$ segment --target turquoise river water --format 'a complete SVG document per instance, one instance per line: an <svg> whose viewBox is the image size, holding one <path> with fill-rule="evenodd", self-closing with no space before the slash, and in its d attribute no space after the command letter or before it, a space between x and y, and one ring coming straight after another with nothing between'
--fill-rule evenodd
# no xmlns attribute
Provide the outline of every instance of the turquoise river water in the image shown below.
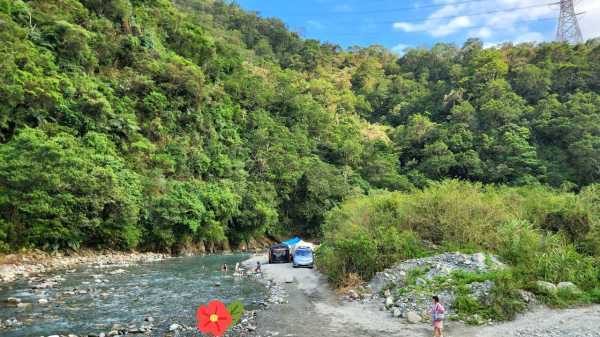
<svg viewBox="0 0 600 337"><path fill-rule="evenodd" d="M246 277L231 277L235 264L249 258L248 254L221 255L182 257L159 261L134 263L127 265L111 265L100 268L93 266L78 267L71 274L63 270L54 271L40 276L47 278L58 275L64 276L65 280L52 288L38 289L43 294L38 294L27 281L21 280L11 283L0 284L0 319L4 322L15 317L23 326L9 327L0 333L4 337L22 337L98 333L146 325L145 318L152 315L155 329L150 336L164 336L171 324L197 325L196 312L200 305L206 305L213 300L219 300L227 305L237 300L242 301L247 310L258 309L259 303L269 295L263 285ZM16 297L29 304L25 309L5 302L8 297ZM74 291L76 295L60 296L56 295L65 291ZM228 263L229 272L225 273L220 270L223 263ZM50 298L49 304L39 304L38 299ZM109 274L123 268L127 273ZM107 282L96 283L93 275ZM197 330L182 335L200 335ZM220 287L214 286L218 282L222 283ZM79 293L86 290L86 294Z"/></svg>

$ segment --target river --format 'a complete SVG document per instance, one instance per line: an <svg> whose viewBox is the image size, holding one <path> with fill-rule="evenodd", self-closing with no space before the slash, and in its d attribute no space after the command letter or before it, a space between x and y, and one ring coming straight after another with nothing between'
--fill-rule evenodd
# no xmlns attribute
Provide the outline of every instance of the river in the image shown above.
<svg viewBox="0 0 600 337"><path fill-rule="evenodd" d="M268 292L263 285L246 277L231 277L235 264L248 258L250 254L221 255L181 257L166 260L118 265L77 267L73 273L60 269L40 276L46 279L60 274L65 280L51 288L32 289L38 282L28 284L25 279L10 283L0 284L0 318L3 322L14 317L23 325L10 327L1 333L2 337L22 337L97 333L148 325L145 317L152 316L154 328L152 335L164 335L172 324L183 324L194 327L197 323L196 312L199 306L216 299L227 304L238 300L243 302L245 310L259 309L259 303L268 297ZM17 297L30 306L23 308L5 302L8 297ZM227 263L230 269L227 273L221 272L222 263ZM199 335L199 331L195 329L183 334ZM38 304L39 299L50 299L48 304ZM76 295L58 295L66 291L73 291ZM127 273L110 274L123 268ZM217 282L222 283L220 287L214 286Z"/></svg>

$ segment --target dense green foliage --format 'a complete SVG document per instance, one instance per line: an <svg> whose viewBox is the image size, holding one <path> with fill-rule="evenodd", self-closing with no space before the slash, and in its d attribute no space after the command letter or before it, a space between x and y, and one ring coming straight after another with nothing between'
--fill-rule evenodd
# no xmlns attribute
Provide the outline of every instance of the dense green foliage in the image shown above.
<svg viewBox="0 0 600 337"><path fill-rule="evenodd" d="M343 50L337 45L301 38L277 18L265 18L224 1L184 0L173 4L166 0L31 0L0 0L0 250L49 244L129 248L144 245L164 250L191 242L233 241L292 233L319 236L328 211L348 197L379 189L406 191L446 178L520 186L541 183L576 191L600 179L600 44L596 39L576 46L554 43L506 45L484 50L480 41L471 39L462 47L444 44L409 50L402 58L379 45ZM411 242L412 234L399 229L392 238ZM465 239L470 221L450 235ZM547 226L569 226L559 218ZM389 251L390 256L411 254Z"/></svg>
<svg viewBox="0 0 600 337"><path fill-rule="evenodd" d="M490 302L482 305L471 300L467 293L458 294L456 307L464 316L478 312L487 318L508 319L523 307L516 289L529 289L539 294L540 298L552 304L562 305L574 302L600 303L600 209L598 185L589 185L576 194L540 186L508 187L494 187L448 179L424 189L407 192L381 192L351 198L329 213L324 224L325 244L318 249L319 265L333 285L346 286L357 275L367 281L377 272L405 259L449 251L475 252L484 251L498 255L509 267L505 271L483 275L450 275L456 286L490 279L496 284L490 297ZM571 282L581 288L581 293L560 292L554 295L536 286L538 280L554 283ZM437 243L436 247L429 246L428 242Z"/></svg>

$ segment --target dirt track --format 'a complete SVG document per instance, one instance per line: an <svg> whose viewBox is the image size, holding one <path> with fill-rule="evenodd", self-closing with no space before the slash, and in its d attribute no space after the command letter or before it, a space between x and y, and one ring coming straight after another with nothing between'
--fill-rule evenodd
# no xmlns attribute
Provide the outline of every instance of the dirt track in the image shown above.
<svg viewBox="0 0 600 337"><path fill-rule="evenodd" d="M270 265L266 264L262 266L264 279L274 279L277 284L282 284L287 295L286 299L290 303L273 305L259 315L256 323L259 330L269 336L423 336L434 336L429 323L408 324L405 319L395 319L387 312L377 310L381 305L378 300L370 302L348 302L335 299L334 294L320 273L312 269L294 269L291 264L280 264ZM542 307L519 317L515 321L492 326L469 326L456 322L445 322L444 337L546 336L570 336L600 337L600 333L595 331L600 321L600 305L580 308L557 310L552 310ZM286 275L293 275L295 281L290 284L284 283ZM252 265L256 264L256 259L246 261Z"/></svg>

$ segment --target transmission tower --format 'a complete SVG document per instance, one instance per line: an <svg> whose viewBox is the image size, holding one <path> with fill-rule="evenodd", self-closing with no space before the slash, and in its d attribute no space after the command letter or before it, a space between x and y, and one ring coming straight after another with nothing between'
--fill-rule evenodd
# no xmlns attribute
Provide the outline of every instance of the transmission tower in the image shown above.
<svg viewBox="0 0 600 337"><path fill-rule="evenodd" d="M582 43L583 39L581 33L578 23L576 14L574 8L573 0L560 0L560 13L557 32L556 41L559 42L567 42L571 44Z"/></svg>

